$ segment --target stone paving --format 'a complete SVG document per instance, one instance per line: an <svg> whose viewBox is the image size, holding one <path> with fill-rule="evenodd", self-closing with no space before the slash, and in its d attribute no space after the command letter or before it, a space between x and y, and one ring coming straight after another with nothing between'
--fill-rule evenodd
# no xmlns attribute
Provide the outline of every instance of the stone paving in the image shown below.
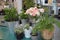
<svg viewBox="0 0 60 40"><path fill-rule="evenodd" d="M55 25L54 36L53 35L53 40L60 40L60 28L58 27L56 26L58 25Z"/></svg>

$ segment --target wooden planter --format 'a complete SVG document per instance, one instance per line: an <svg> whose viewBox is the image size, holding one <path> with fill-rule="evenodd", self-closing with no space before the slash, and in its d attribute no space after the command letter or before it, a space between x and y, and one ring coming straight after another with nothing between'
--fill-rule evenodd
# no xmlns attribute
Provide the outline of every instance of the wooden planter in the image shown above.
<svg viewBox="0 0 60 40"><path fill-rule="evenodd" d="M49 40L52 39L53 35L53 31L43 30L42 32L42 36L45 40Z"/></svg>

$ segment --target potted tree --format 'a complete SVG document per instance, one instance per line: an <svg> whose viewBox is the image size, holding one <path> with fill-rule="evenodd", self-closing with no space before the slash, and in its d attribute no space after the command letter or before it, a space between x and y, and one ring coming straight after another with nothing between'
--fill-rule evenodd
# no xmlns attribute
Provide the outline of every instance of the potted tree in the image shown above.
<svg viewBox="0 0 60 40"><path fill-rule="evenodd" d="M24 30L24 31L25 38L31 38L31 34L30 36L32 29L33 28L28 25L30 24L26 24Z"/></svg>
<svg viewBox="0 0 60 40"><path fill-rule="evenodd" d="M10 31L10 33L14 34L14 27L17 22L18 24L18 16L17 12L15 8L5 8L4 10L6 15L4 17L5 21L5 25L8 26L8 27Z"/></svg>

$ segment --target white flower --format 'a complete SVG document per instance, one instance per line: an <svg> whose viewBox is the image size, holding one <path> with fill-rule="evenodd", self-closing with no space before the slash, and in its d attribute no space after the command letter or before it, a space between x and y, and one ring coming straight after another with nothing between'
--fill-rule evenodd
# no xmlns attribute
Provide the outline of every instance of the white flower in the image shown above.
<svg viewBox="0 0 60 40"><path fill-rule="evenodd" d="M44 13L44 9L42 8L38 10L42 13Z"/></svg>
<svg viewBox="0 0 60 40"><path fill-rule="evenodd" d="M40 16L40 12L35 13L38 15L36 16Z"/></svg>

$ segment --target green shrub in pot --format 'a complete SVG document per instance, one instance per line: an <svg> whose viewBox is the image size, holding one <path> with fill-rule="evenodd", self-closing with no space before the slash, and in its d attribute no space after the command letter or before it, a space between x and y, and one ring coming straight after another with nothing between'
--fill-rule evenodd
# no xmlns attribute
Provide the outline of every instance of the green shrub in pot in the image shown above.
<svg viewBox="0 0 60 40"><path fill-rule="evenodd" d="M5 21L5 25L9 28L10 33L14 34L13 35L14 40L16 40L16 38L14 32L14 28L18 22L18 14L15 8L5 8L4 10L6 15L4 17Z"/></svg>
<svg viewBox="0 0 60 40"><path fill-rule="evenodd" d="M35 28L36 26L36 29L42 33L42 37L47 40L49 40L53 37L54 29L54 24L59 24L60 22L59 22L52 16L47 15L49 14L43 14L40 19L40 21L36 24ZM60 28L60 25L58 25L59 26Z"/></svg>
<svg viewBox="0 0 60 40"><path fill-rule="evenodd" d="M5 8L4 10L6 15L5 15L4 19L5 17L5 21L17 21L18 19L18 14L15 8Z"/></svg>

